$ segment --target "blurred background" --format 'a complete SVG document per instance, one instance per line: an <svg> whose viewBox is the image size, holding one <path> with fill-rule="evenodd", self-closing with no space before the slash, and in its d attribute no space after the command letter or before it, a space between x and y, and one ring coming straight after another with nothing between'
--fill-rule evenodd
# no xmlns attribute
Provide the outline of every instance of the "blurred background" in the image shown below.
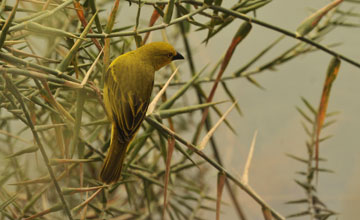
<svg viewBox="0 0 360 220"><path fill-rule="evenodd" d="M300 123L303 119L296 110L295 106L303 106L300 97L304 97L317 107L319 102L330 56L320 51L303 55L277 68L273 71L267 71L254 77L265 88L264 92L243 79L234 80L231 87L242 108L245 117L239 117L234 111L230 116L230 121L234 122L238 135L234 137L224 125L219 130L226 139L218 139L221 144L222 154L227 168L241 175L244 166L254 132L258 130L255 150L249 176L249 184L268 202L277 210L284 215L304 211L301 206L283 204L287 201L304 198L304 192L293 180L299 176L294 173L304 169L305 165L288 158L285 153L306 157L307 151L305 143L307 136ZM338 77L333 85L328 108L328 112L337 111L341 112L336 117L337 121L334 125L324 130L323 134L331 134L335 136L320 145L320 156L329 160L319 166L334 170L334 174L320 173L318 183L318 192L324 203L330 208L339 213L338 219L357 219L357 210L360 204L360 163L358 159L360 152L360 145L356 138L360 130L360 103L359 94L360 70L352 65L342 62ZM304 18L311 14L311 9L320 9L330 1L313 1L309 0L299 1L277 0L258 10L257 15L258 19L286 29L294 31ZM238 47L229 67L235 69L241 64L246 63L248 57L252 57L277 38L280 34L254 24L252 32ZM334 50L360 62L360 28L338 27L327 35L321 43L326 44L338 42L343 43ZM218 55L219 51L226 51L224 45L217 42L230 40L237 27L235 25L226 29L217 40L212 40L207 46L199 45L198 54L204 63L209 62ZM260 207L250 198L239 190L240 197L246 214L251 219L261 219ZM229 219L235 219L236 214L232 208L224 206L224 215ZM278 46L280 52L293 43L295 39L287 39ZM343 3L342 9L347 10L352 9L356 11L359 5ZM193 34L194 45L198 45L196 41L200 43L204 36ZM269 56L276 54L276 48ZM358 17L356 24L360 22Z"/></svg>

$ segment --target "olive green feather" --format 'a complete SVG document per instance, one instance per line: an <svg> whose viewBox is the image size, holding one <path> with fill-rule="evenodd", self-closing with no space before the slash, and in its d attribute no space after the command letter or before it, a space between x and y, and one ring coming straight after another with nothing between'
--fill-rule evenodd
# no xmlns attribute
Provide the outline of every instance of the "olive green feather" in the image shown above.
<svg viewBox="0 0 360 220"><path fill-rule="evenodd" d="M105 76L104 91L104 102L107 113L112 123L112 130L109 150L103 164L100 174L100 178L103 182L108 184L118 181L121 175L122 166L128 146L135 136L140 127L145 116L149 104L154 82L154 72L174 60L183 58L180 54L175 51L171 45L163 42L154 42L146 45L118 57L111 63Z"/></svg>

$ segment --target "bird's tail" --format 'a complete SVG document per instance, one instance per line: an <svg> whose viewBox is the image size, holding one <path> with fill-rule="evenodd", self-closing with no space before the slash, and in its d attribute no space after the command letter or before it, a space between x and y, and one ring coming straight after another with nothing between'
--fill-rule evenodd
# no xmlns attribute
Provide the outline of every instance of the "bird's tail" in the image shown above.
<svg viewBox="0 0 360 220"><path fill-rule="evenodd" d="M113 123L111 137L110 146L105 159L100 173L100 177L101 181L107 184L115 182L119 180L121 173L123 163L126 153L129 142L127 142L123 143L119 141L118 132L115 123Z"/></svg>

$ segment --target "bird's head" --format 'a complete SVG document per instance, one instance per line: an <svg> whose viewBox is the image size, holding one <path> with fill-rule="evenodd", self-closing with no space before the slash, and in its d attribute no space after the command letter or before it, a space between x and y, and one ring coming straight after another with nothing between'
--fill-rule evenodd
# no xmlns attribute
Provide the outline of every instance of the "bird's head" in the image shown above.
<svg viewBox="0 0 360 220"><path fill-rule="evenodd" d="M174 47L169 44L164 42L155 42L144 45L138 49L140 49L139 51L144 58L145 59L152 63L156 71L157 70L170 63L171 61L180 59L184 59L184 57L173 48Z"/></svg>

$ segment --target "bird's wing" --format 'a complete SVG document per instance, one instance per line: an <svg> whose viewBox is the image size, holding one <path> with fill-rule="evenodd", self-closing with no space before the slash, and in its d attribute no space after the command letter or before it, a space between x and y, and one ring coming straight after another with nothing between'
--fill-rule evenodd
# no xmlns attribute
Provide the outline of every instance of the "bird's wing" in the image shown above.
<svg viewBox="0 0 360 220"><path fill-rule="evenodd" d="M108 106L108 110L111 114L113 122L115 122L118 131L119 137L119 141L124 142L130 141L140 126L142 121L146 114L147 108L149 104L149 98L143 97L139 97L139 93L136 92L136 89L143 89L141 88L132 88L125 84L127 80L122 80L122 77L118 78L116 74L115 75L113 65L109 69L105 79L107 86L106 85L107 92Z"/></svg>

